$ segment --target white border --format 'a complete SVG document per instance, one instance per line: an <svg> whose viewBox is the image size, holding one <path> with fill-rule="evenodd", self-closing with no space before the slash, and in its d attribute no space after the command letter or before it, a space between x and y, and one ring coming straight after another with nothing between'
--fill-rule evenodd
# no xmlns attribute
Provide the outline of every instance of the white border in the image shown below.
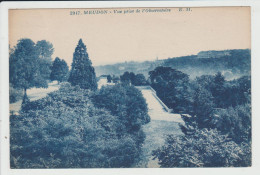
<svg viewBox="0 0 260 175"><path fill-rule="evenodd" d="M66 1L62 2L5 2L1 3L0 14L0 37L1 41L0 46L0 86L1 84L0 93L0 104L1 130L0 134L1 140L1 163L0 167L2 175L16 174L23 175L31 174L44 175L48 174L61 175L83 174L100 175L106 175L110 174L117 175L135 174L136 175L165 174L169 175L174 173L185 174L209 174L213 175L226 174L260 174L260 163L259 159L260 153L260 144L259 140L260 130L259 124L260 124L259 106L260 102L260 95L259 91L260 87L259 79L260 53L260 2L255 0L245 0L243 1L137 1L97 1L75 2L70 2ZM9 86L8 79L8 18L8 9L24 8L100 8L123 7L186 7L199 7L222 6L251 6L252 18L252 62L251 60L252 67L252 111L253 117L252 121L253 133L253 166L249 168L170 168L166 169L162 168L143 168L135 169L137 168L127 169L62 169L20 170L11 170L9 167L9 111L8 90Z"/></svg>

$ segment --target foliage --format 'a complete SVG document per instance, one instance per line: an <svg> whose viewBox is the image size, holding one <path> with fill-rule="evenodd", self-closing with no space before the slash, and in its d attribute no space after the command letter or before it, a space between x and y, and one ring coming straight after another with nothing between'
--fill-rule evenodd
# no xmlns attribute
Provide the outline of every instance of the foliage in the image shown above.
<svg viewBox="0 0 260 175"><path fill-rule="evenodd" d="M244 76L242 77L231 81L225 82L224 87L223 93L219 96L221 96L221 102L220 106L227 108L232 106L233 107L238 105L242 105L247 103L251 103L251 77L249 76Z"/></svg>
<svg viewBox="0 0 260 175"><path fill-rule="evenodd" d="M160 148L153 152L154 158L159 158L159 163L161 167L219 167L242 166L248 166L248 162L243 161L242 157L246 157L250 156L245 153L239 145L232 141L225 135L220 135L217 130L207 129L200 130L196 130L194 134L190 135L180 136L175 137L170 135L166 141L166 145Z"/></svg>
<svg viewBox="0 0 260 175"><path fill-rule="evenodd" d="M204 90L205 91L212 96L212 100L214 103L215 108L227 108L233 106L242 105L246 103L251 103L251 80L250 76L244 76L234 80L228 81L225 80L223 75L219 74L218 72L215 76L209 75L204 75L200 77L198 77L193 81L191 81L190 86L193 91L196 92L199 88Z"/></svg>
<svg viewBox="0 0 260 175"><path fill-rule="evenodd" d="M140 129L141 125L148 123L150 120L150 118L148 114L148 110L146 102L140 91L135 88L132 86L118 84L114 86L102 87L92 98L93 102L97 107L104 108L110 111L112 115L118 116L123 124L127 130L127 132L132 132L141 130Z"/></svg>
<svg viewBox="0 0 260 175"><path fill-rule="evenodd" d="M112 82L115 83L119 83L120 79L118 76L113 75L112 78Z"/></svg>
<svg viewBox="0 0 260 175"><path fill-rule="evenodd" d="M213 86L211 88L211 92L214 98L215 99L213 99L216 105L216 106L220 107L224 107L222 105L222 95L224 91L224 87L225 79L223 75L219 72L214 76L213 82Z"/></svg>
<svg viewBox="0 0 260 175"><path fill-rule="evenodd" d="M126 84L130 84L130 83L135 86L143 86L148 84L146 79L144 75L142 74L135 74L132 72L129 73L127 70L125 73L124 71L124 74L120 76L120 79L122 83Z"/></svg>
<svg viewBox="0 0 260 175"><path fill-rule="evenodd" d="M68 76L69 69L67 63L63 60L59 59L61 58L56 57L51 68L51 71L50 78L52 81L57 80L58 82L62 82L67 80Z"/></svg>
<svg viewBox="0 0 260 175"><path fill-rule="evenodd" d="M189 111L189 110L191 103L191 99L189 85L189 79L188 75L176 70L169 67L160 67L162 66L158 67L154 70L149 72L150 78L152 83L151 86L155 89L158 96L169 108L173 109L174 112L179 112L181 113Z"/></svg>
<svg viewBox="0 0 260 175"><path fill-rule="evenodd" d="M36 44L36 48L38 49L40 59L46 59L50 61L51 61L51 57L54 51L53 45L49 42L45 40L40 40L42 41L38 41Z"/></svg>
<svg viewBox="0 0 260 175"><path fill-rule="evenodd" d="M219 73L214 76L202 76L197 78L190 84L193 91L192 110L188 112L191 116L190 118L183 117L187 126L185 127L182 126L183 131L186 132L185 129L197 127L200 129L205 128L216 128L224 134L229 134L235 142L240 143L245 140L238 139L241 137L249 137L251 134L251 109L249 104L251 103L250 95L251 93L250 77L242 77L238 79L230 81L225 81L223 76ZM237 134L234 134L231 130L236 130ZM245 136L244 132L250 135Z"/></svg>
<svg viewBox="0 0 260 175"><path fill-rule="evenodd" d="M127 84L131 83L130 74L128 71L126 72L124 72L124 74L120 76L120 78L121 82Z"/></svg>
<svg viewBox="0 0 260 175"><path fill-rule="evenodd" d="M229 107L229 108L216 111L214 121L213 119L211 123L220 131L224 134L228 134L230 138L236 142L237 143L247 142L247 143L251 142L251 107L248 103L244 105L239 105L233 108L234 107Z"/></svg>
<svg viewBox="0 0 260 175"><path fill-rule="evenodd" d="M54 51L53 45L49 42L45 40L41 40L36 43L36 48L38 52L39 56L39 67L42 79L42 81L50 79L51 67L52 63L52 59L51 57Z"/></svg>
<svg viewBox="0 0 260 175"><path fill-rule="evenodd" d="M196 122L198 126L198 128L205 128L210 127L209 124L210 120L210 116L214 108L213 96L212 96L210 92L205 89L201 87L199 87L195 90L193 98L193 113L191 113L192 115L196 117Z"/></svg>
<svg viewBox="0 0 260 175"><path fill-rule="evenodd" d="M10 56L10 83L15 87L13 88L18 88L27 89L33 87L39 80L39 65L38 67L39 60L38 53L35 47L35 43L32 40L28 39L22 39L18 41L18 43L13 52ZM44 83L43 86L45 85Z"/></svg>
<svg viewBox="0 0 260 175"><path fill-rule="evenodd" d="M47 80L49 78L50 68L50 57L52 53L52 52L48 53L47 56L49 57L45 57L45 50L40 48L42 48L42 43L48 43L45 41L40 41L35 44L32 40L28 39L21 39L10 54L9 65L10 82L14 88L18 88L26 90L33 87L48 87ZM49 46L52 47L51 43Z"/></svg>
<svg viewBox="0 0 260 175"><path fill-rule="evenodd" d="M215 75L203 75L188 83L188 96L191 97L190 104L191 108L187 106L187 114L182 115L185 124L180 124L180 127L185 136L176 137L170 136L169 137L165 145L154 152L154 156L159 159L159 164L163 167L202 167L243 166L251 166L251 104L251 92L250 77L246 76L230 81L226 81L223 75L220 72ZM151 80L154 86L157 82L160 87L167 87L172 80L171 79L170 73L163 75L164 71L162 67L156 71L150 73ZM165 93L159 88L155 88L158 93ZM169 94L172 98L176 98L173 94ZM177 86L176 85L171 87L173 88Z"/></svg>
<svg viewBox="0 0 260 175"><path fill-rule="evenodd" d="M94 68L92 67L92 63L90 59L89 58L86 47L82 40L83 39L80 39L73 55L73 61L72 66L69 77L68 82L70 82L73 86L78 85L82 88L85 89L96 90L97 88L97 82Z"/></svg>
<svg viewBox="0 0 260 175"><path fill-rule="evenodd" d="M21 94L23 94L21 89L16 89L12 87L12 84L10 84L9 87L9 97L10 103L14 103L20 100L21 100L23 95Z"/></svg>
<svg viewBox="0 0 260 175"><path fill-rule="evenodd" d="M134 78L133 84L136 86L143 86L148 84L144 75L142 74L136 74Z"/></svg>
<svg viewBox="0 0 260 175"><path fill-rule="evenodd" d="M131 133L125 131L128 126L124 125L124 119L112 114L108 109L97 107L91 102L93 92L83 89L78 86L71 86L67 83L62 85L58 91L50 93L48 96L42 99L26 103L19 116L14 115L10 116L11 166L13 168L89 168L112 167L130 167L139 161L139 157L143 140L145 136L141 130Z"/></svg>
<svg viewBox="0 0 260 175"><path fill-rule="evenodd" d="M107 82L110 83L112 82L112 78L111 75L108 75L107 78Z"/></svg>

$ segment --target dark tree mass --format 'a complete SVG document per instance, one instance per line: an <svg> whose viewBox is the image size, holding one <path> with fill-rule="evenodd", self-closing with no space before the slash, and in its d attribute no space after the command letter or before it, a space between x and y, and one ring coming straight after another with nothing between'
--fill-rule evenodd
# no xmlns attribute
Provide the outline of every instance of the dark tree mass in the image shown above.
<svg viewBox="0 0 260 175"><path fill-rule="evenodd" d="M90 93L90 91L82 89L78 86L72 86L69 84L63 84L59 91L51 93L46 97L42 99L26 103L20 116L10 115L11 129L11 168L72 168L131 167L138 163L143 141L145 136L140 126L150 121L147 113L147 106L140 92L136 88L125 86L119 86L111 88L103 88L100 92ZM97 100L93 101L97 95L103 101ZM124 93L124 98L119 97ZM117 104L121 104L116 109ZM125 110L122 114L121 110ZM104 103L109 101L111 103Z"/></svg>
<svg viewBox="0 0 260 175"><path fill-rule="evenodd" d="M124 74L120 76L120 79L122 83L127 84L131 84L135 86L141 86L148 85L148 83L144 75L142 74L138 74L136 75L135 73L126 71L125 73L124 71Z"/></svg>
<svg viewBox="0 0 260 175"><path fill-rule="evenodd" d="M52 65L51 70L50 78L52 81L57 80L58 82L62 82L67 80L68 79L69 69L67 63L63 60L59 59L61 58L56 57Z"/></svg>
<svg viewBox="0 0 260 175"><path fill-rule="evenodd" d="M10 54L10 60L9 58L10 67L9 71L10 77L9 76L10 82L14 88L23 89L26 96L26 90L35 87L48 87L47 80L49 79L50 73L51 57L53 50L52 45L45 40L37 42L36 45L32 40L28 39L21 39Z"/></svg>
<svg viewBox="0 0 260 175"><path fill-rule="evenodd" d="M97 82L94 68L92 67L92 63L90 59L89 58L86 47L82 40L83 39L80 39L73 55L73 61L72 66L69 77L68 82L70 82L73 86L78 85L82 88L85 89L96 90L97 88Z"/></svg>
<svg viewBox="0 0 260 175"><path fill-rule="evenodd" d="M180 127L185 136L169 136L165 145L153 152L154 158L159 158L159 164L163 167L222 167L227 166L246 167L251 165L251 86L250 84L251 80L249 76L245 76L235 80L230 81L226 81L223 75L219 72L215 75L204 75L195 79L188 84L189 89L188 93L190 100L185 107L186 111L182 116L185 124L180 124ZM177 99L174 94L168 94L167 98L161 100L166 100L170 98ZM161 83L160 86L167 85L172 80L164 78L167 83ZM162 96L165 92L160 89L156 92ZM157 71L151 72L150 75L153 76ZM169 87L173 89L177 86L173 85ZM185 97L179 100L182 100L186 103ZM185 88L182 84L180 87Z"/></svg>
<svg viewBox="0 0 260 175"><path fill-rule="evenodd" d="M188 75L183 73L180 71L173 69L170 67L158 67L154 70L149 72L151 82L151 86L156 90L158 96L167 106L171 108L174 112L183 113L187 112L188 109L190 104L189 88L188 83L189 85L189 79Z"/></svg>

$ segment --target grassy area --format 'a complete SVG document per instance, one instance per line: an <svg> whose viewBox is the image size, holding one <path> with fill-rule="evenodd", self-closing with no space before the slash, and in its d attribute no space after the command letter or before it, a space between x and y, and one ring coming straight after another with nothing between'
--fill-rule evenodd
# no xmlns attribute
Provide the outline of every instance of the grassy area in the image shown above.
<svg viewBox="0 0 260 175"><path fill-rule="evenodd" d="M159 167L157 160L152 160L152 151L164 145L165 139L168 137L166 136L171 134L176 135L181 135L182 133L179 127L178 123L169 121L156 120L152 120L151 122L143 126L143 129L146 135L146 138L143 147L143 160L141 161L141 165L138 166L143 167L155 167L153 168Z"/></svg>

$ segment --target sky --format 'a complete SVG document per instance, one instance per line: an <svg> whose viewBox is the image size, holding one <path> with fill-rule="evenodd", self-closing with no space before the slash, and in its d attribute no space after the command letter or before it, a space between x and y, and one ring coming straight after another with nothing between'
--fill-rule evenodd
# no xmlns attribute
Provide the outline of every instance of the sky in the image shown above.
<svg viewBox="0 0 260 175"><path fill-rule="evenodd" d="M85 44L90 58L94 66L127 61L139 61L161 59L196 54L201 51L210 50L241 49L251 48L250 17L250 7L205 7L203 8L192 8L188 10L185 7L181 12L179 8L152 8L146 11L147 8L98 9L37 9L15 10L9 10L9 42L11 47L15 46L20 38L29 38L36 42L42 40L47 40L53 44L54 50L53 58L58 57L65 60L69 65L72 63L73 53L80 37ZM101 14L89 14L93 10L98 10ZM156 9L164 9L164 12L151 12ZM131 13L124 14L125 9L130 11ZM79 11L78 16L74 13ZM123 13L118 13L121 9ZM135 11L140 10L140 12Z"/></svg>

